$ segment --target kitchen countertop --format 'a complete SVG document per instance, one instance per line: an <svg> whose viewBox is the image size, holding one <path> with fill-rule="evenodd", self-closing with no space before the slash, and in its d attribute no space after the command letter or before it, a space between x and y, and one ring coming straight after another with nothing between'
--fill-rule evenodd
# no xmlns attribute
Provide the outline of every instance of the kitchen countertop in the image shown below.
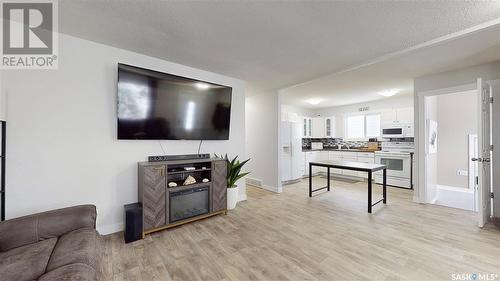
<svg viewBox="0 0 500 281"><path fill-rule="evenodd" d="M313 150L309 148L302 148L302 152L322 151L334 151L351 152L373 152L375 151L358 148L352 149L347 149L329 148L317 149Z"/></svg>

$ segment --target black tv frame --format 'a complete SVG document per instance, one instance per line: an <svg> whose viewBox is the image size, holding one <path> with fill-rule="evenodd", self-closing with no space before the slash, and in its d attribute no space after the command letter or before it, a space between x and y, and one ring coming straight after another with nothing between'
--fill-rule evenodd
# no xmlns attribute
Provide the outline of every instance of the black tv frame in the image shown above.
<svg viewBox="0 0 500 281"><path fill-rule="evenodd" d="M119 73L118 69L122 66L153 72L160 74L164 74L185 79L193 80L191 81L195 82L199 82L204 83L230 88L231 90L229 112L230 110L230 116L228 124L228 135L227 139L181 139L153 138L119 138L119 127L118 108L119 104L118 99L118 94L116 97L116 112L117 116L116 121L116 138L119 140L143 140L147 141L149 140L153 141L164 140L190 140L197 141L199 140L204 141L209 140L207 141L229 140L231 132L232 107L233 97L233 88L230 86L212 82L188 77L160 71L152 69L141 67L134 65L123 63L117 63L116 84L116 94L118 93Z"/></svg>

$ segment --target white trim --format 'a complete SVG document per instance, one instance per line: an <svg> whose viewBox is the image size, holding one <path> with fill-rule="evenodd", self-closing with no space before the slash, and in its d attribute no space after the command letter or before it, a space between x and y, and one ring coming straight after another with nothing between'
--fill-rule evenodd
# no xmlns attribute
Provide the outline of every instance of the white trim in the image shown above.
<svg viewBox="0 0 500 281"><path fill-rule="evenodd" d="M282 95L283 95L281 91L278 91L277 102L277 123L278 121L277 128L277 156L276 154L278 161L277 174L276 183L277 185L275 190L270 190L274 192L280 193L283 191L282 182L281 184L282 175L281 168L283 164L281 155L282 149L282 142L281 144L282 136L281 120L282 102ZM262 186L265 187L266 185Z"/></svg>
<svg viewBox="0 0 500 281"><path fill-rule="evenodd" d="M277 187L274 187L269 185L255 186L257 185L248 184L248 185L253 187L262 189L276 193L281 193L279 192Z"/></svg>
<svg viewBox="0 0 500 281"><path fill-rule="evenodd" d="M436 185L437 193L436 200L434 204L439 205L455 208L463 209L473 211L474 209L474 191L467 188L463 188L451 186L441 185Z"/></svg>

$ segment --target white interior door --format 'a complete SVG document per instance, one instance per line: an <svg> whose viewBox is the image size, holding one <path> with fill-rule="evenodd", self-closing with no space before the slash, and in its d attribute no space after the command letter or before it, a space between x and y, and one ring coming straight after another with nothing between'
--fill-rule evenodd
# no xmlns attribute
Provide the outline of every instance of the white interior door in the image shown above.
<svg viewBox="0 0 500 281"><path fill-rule="evenodd" d="M479 157L475 159L478 163L478 211L479 219L478 224L481 228L488 221L491 214L491 153L491 113L491 86L483 82L480 77L477 82L477 86L479 94L479 111L480 113L479 124L478 145Z"/></svg>
<svg viewBox="0 0 500 281"><path fill-rule="evenodd" d="M468 137L469 141L468 142L469 147L468 148L469 159L468 172L469 189L473 190L474 195L473 210L478 213L478 183L476 180L478 177L478 162L470 160L479 158L478 149L478 136L475 134L469 134Z"/></svg>

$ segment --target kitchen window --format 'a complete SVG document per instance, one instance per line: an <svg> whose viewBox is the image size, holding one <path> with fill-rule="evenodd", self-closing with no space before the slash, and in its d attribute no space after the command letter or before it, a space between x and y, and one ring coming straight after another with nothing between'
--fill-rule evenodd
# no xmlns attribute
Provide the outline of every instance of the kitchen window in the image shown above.
<svg viewBox="0 0 500 281"><path fill-rule="evenodd" d="M381 118L380 114L366 114L364 115L353 115L347 116L346 121L346 133L347 139L363 139L373 137L380 137L380 127Z"/></svg>

